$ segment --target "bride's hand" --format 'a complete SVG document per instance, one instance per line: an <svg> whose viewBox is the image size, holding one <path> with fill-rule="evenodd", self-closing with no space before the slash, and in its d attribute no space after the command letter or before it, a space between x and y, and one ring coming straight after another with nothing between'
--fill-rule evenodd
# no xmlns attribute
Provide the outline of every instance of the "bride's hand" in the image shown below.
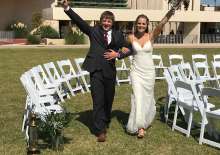
<svg viewBox="0 0 220 155"><path fill-rule="evenodd" d="M125 54L129 52L130 50L128 48L124 47L121 49L121 52Z"/></svg>

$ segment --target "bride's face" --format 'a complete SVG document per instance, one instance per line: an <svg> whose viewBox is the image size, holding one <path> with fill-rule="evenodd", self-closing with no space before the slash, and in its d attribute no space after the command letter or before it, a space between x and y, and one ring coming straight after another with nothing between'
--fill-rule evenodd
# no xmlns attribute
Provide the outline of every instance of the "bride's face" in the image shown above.
<svg viewBox="0 0 220 155"><path fill-rule="evenodd" d="M139 18L137 22L136 27L137 32L138 32L142 33L146 31L148 24L146 19L144 18Z"/></svg>

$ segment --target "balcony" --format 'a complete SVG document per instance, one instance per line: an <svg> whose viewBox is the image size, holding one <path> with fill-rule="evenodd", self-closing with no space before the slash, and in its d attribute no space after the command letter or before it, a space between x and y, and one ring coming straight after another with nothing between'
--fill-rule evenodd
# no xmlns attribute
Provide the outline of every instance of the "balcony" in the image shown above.
<svg viewBox="0 0 220 155"><path fill-rule="evenodd" d="M73 7L84 8L127 8L127 0L70 0L69 3L69 4L71 7L75 6ZM61 0L58 0L58 8L60 5Z"/></svg>

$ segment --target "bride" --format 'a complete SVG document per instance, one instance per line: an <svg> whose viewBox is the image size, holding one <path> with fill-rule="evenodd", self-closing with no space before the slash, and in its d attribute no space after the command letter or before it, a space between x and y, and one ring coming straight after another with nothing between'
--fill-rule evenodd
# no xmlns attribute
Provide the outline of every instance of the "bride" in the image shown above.
<svg viewBox="0 0 220 155"><path fill-rule="evenodd" d="M132 46L132 51L133 58L131 68L131 82L132 86L131 105L131 109L128 122L126 128L128 133L137 134L137 138L144 138L144 130L148 128L151 124L154 118L156 113L156 109L154 97L155 72L155 69L152 57L153 43L156 37L158 37L163 27L174 13L173 9L169 11L152 32L148 32L148 28L149 20L147 16L143 14L139 15L136 19L135 24L135 30L134 34L129 35L128 38Z"/></svg>
<svg viewBox="0 0 220 155"><path fill-rule="evenodd" d="M133 57L130 76L131 75L132 92L131 99L131 109L128 122L126 128L128 133L137 134L137 138L144 138L144 130L148 128L151 124L154 118L156 113L156 109L154 97L155 72L155 69L152 57L153 48L153 44L154 40L158 37L161 32L163 27L174 13L175 9L171 9L160 22L152 32L148 32L148 28L149 20L146 15L142 14L138 16L135 22L135 30L134 34L128 35L128 40L132 47L132 51L125 47L122 51L126 56L131 55L132 53ZM116 51L110 50L112 52L106 52L104 55L105 58L109 60L113 59L117 57L121 58Z"/></svg>

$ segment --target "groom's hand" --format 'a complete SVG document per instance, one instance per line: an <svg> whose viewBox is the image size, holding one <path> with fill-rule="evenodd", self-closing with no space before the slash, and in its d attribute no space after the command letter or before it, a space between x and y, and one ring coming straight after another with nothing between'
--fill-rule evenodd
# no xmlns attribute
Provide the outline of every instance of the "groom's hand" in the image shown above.
<svg viewBox="0 0 220 155"><path fill-rule="evenodd" d="M109 49L108 50L108 51L104 53L104 57L105 59L110 60L117 58L119 55L119 53L114 51L115 50Z"/></svg>

